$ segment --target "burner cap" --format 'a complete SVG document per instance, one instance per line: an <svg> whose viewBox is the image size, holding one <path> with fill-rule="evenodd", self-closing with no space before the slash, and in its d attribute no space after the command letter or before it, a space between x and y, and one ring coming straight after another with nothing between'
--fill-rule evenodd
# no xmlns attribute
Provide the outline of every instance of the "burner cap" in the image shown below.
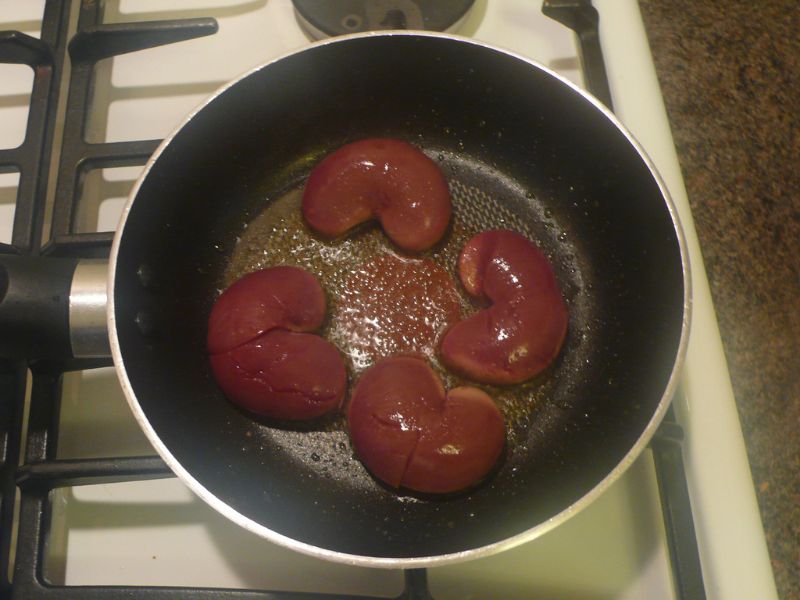
<svg viewBox="0 0 800 600"><path fill-rule="evenodd" d="M474 0L449 0L445 2L438 0L338 0L334 2L327 0L292 0L300 23L314 38L320 38L373 30L406 29L442 31L456 29L474 3Z"/></svg>

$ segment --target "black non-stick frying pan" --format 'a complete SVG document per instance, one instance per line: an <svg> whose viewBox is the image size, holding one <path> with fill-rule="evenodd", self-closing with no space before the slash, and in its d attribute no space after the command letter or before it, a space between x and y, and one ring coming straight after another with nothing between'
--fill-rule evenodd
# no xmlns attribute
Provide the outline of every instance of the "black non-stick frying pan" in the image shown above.
<svg viewBox="0 0 800 600"><path fill-rule="evenodd" d="M128 400L147 436L172 469L207 502L240 525L281 544L325 559L376 566L422 566L481 556L533 539L581 509L611 484L644 449L668 406L686 345L689 301L687 258L675 211L650 161L616 119L595 100L541 66L474 41L434 34L390 33L341 38L315 45L255 69L213 96L159 147L133 191L111 251L108 318L113 356ZM345 242L314 239L294 209L308 171L325 155L348 141L376 136L406 139L437 160L450 180L455 220L447 238L429 255L450 271L461 243L473 232L502 226L524 232L550 256L570 310L569 332L559 360L542 378L514 389L489 388L506 415L508 436L505 454L489 479L471 491L444 498L416 497L381 486L354 457L342 417L297 426L255 420L226 401L211 377L205 347L206 323L212 302L237 273L276 263L301 264L319 276L335 306L337 278L347 266L378 251L393 250L376 226L363 228Z"/></svg>

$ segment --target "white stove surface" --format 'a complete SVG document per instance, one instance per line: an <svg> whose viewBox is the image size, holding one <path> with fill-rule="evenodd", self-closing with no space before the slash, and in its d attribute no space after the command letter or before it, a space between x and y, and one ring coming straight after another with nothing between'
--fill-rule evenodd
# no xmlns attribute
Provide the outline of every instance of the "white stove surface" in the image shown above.
<svg viewBox="0 0 800 600"><path fill-rule="evenodd" d="M724 357L692 219L636 0L595 0L601 16L601 36L617 113L654 160L676 203L685 230L692 263L694 314L689 351L675 408L687 434L685 457L708 599L777 599ZM403 589L400 572L343 566L304 556L271 544L235 526L197 499L176 479L70 488L54 492L54 513L46 560L47 579L56 584L114 584L231 587L395 596ZM647 450L620 480L584 511L539 539L496 556L428 570L431 590L437 600L500 599L675 599L652 459ZM310 43L298 24L289 0L200 0L166 2L162 0L107 0L106 23L209 16L220 22L217 35L116 57L98 64L94 112L86 139L93 142L166 137L188 112L215 89L255 65ZM65 375L59 457L68 458L154 453L132 418L112 368ZM527 0L478 0L459 32L535 59L581 85L575 41L569 31L540 13L540 2ZM78 217L80 231L113 231L128 192L141 167L97 170L88 176ZM32 75L28 67L0 65L0 148L10 148L23 142ZM18 29L37 36L43 1L0 0L0 29ZM0 174L0 242L10 242L18 174Z"/></svg>

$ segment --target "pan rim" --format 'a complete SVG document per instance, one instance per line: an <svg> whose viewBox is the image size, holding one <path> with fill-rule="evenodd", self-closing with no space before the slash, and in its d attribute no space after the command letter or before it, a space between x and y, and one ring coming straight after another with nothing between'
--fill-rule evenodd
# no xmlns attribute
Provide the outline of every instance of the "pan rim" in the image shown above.
<svg viewBox="0 0 800 600"><path fill-rule="evenodd" d="M608 108L592 95L567 79L538 62L513 51L464 36L446 33L409 30L393 30L351 34L318 41L255 66L219 88L196 107L165 137L147 161L142 172L130 191L114 236L109 258L107 321L112 358L127 402L138 424L156 451L174 473L194 493L218 512L245 529L269 541L307 555L346 565L398 569L435 567L485 557L510 549L533 540L554 529L597 499L624 473L641 454L655 433L677 390L687 351L692 309L691 272L687 244L677 209L666 185L651 159L631 133ZM663 393L650 420L636 441L613 469L587 493L546 521L505 539L475 548L445 554L416 557L376 557L334 551L300 541L268 528L243 515L220 499L196 479L178 461L153 428L139 403L125 368L117 330L114 293L118 254L124 233L126 221L141 187L156 162L172 141L197 114L230 88L249 76L282 60L323 46L376 37L383 38L398 36L436 38L478 47L512 57L558 80L595 107L625 138L640 157L658 186L672 221L680 253L683 281L683 313L680 336L672 369Z"/></svg>

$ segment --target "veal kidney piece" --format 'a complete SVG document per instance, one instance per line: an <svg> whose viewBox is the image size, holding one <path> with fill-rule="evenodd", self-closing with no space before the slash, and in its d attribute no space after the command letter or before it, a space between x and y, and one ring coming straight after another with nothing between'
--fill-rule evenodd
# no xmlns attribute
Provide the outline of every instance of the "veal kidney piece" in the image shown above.
<svg viewBox="0 0 800 600"><path fill-rule="evenodd" d="M403 487L426 493L445 493L459 491L480 482L496 463L504 444L504 425L502 416L492 399L478 388L461 387L445 392L440 379L423 360L411 357L394 357L376 363L362 375L353 393L348 412L350 434L356 454L372 474L392 487Z"/></svg>
<svg viewBox="0 0 800 600"><path fill-rule="evenodd" d="M302 209L305 220L314 231L330 237L340 236L359 224L372 219L377 219L388 237L400 248L411 251L427 250L441 239L448 226L452 210L447 181L438 166L417 148L405 142L393 139L375 138L349 143L329 155L311 171L303 193Z"/></svg>
<svg viewBox="0 0 800 600"><path fill-rule="evenodd" d="M212 370L219 386L230 400L243 408L263 416L280 419L306 419L321 415L340 405L346 384L346 373L343 360L336 347L322 338L311 333L323 324L326 307L324 294L315 277L300 268L283 266L265 269L248 274L233 284L218 298L210 313L207 343Z"/></svg>
<svg viewBox="0 0 800 600"><path fill-rule="evenodd" d="M460 279L468 293L491 303L489 307L454 325L443 338L440 350L442 360L450 368L476 381L493 384L516 384L531 378L546 368L557 356L567 331L568 315L557 282L547 259L534 244L518 233L507 230L493 230L480 233L468 241L461 253L458 266Z"/></svg>

